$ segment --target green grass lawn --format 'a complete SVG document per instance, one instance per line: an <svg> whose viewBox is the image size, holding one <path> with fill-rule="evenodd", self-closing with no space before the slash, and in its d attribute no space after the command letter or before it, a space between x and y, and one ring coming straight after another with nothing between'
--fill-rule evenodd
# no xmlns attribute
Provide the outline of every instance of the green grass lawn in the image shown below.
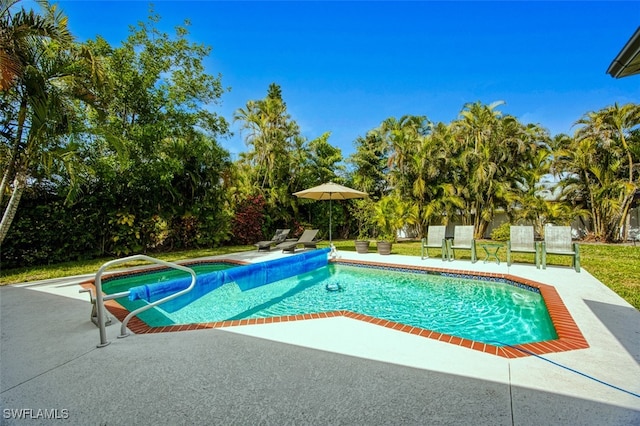
<svg viewBox="0 0 640 426"><path fill-rule="evenodd" d="M640 246L596 244L580 244L581 265L597 278L637 309L640 309ZM17 283L84 274L94 274L106 262L114 258L105 258L88 261L69 262L60 264L0 271L0 285ZM167 261L175 261L254 250L254 246L233 246L213 249L205 249L156 254L151 256ZM393 244L392 254L420 256L420 241L403 241ZM558 256L548 255L547 265L557 265L570 266L570 258L566 256ZM338 240L333 242L339 250L355 251L353 240ZM534 263L533 255L517 253L513 255L513 263ZM440 257L439 249L429 249L430 257ZM500 260L506 262L506 250L502 247L499 252ZM470 254L463 251L458 258L469 259ZM375 243L371 243L370 252L376 252ZM323 242L318 247L328 247L328 242ZM136 263L128 265L119 265L119 267L132 266Z"/></svg>

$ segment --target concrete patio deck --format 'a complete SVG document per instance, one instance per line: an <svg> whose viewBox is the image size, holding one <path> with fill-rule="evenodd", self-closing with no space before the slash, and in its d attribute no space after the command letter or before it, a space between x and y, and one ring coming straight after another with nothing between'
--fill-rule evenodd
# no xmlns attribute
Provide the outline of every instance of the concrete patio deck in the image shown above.
<svg viewBox="0 0 640 426"><path fill-rule="evenodd" d="M407 256L339 252L346 259L518 275L556 288L588 343L590 348L524 358L508 359L344 317L182 332L144 334L118 339L119 323L106 328L110 346L98 349L98 330L89 320L90 306L87 295L77 294L84 277L0 287L1 424L359 424L366 425L389 424L586 425L640 425L640 313L587 272L557 266L538 271L533 265L512 265L462 261L451 262ZM254 262L279 257L281 253L247 252L228 257ZM48 420L41 417L54 414L66 419Z"/></svg>

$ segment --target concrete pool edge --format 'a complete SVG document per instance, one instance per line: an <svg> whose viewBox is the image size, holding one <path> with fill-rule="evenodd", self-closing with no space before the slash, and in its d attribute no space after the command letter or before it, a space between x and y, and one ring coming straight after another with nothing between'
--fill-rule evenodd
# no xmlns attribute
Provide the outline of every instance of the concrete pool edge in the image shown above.
<svg viewBox="0 0 640 426"><path fill-rule="evenodd" d="M265 318L220 321L216 322L155 327L151 327L136 317L131 318L127 328L135 334L159 333L268 324L338 317L345 317L457 346L505 358L520 358L589 348L589 344L583 335L556 289L552 286L511 274L430 267L348 259L338 259L338 263L405 270L425 273L448 274L463 274L471 277L496 278L509 281L538 289L544 300L557 333L559 339L509 346L496 346L382 319L349 311L338 311ZM114 300L109 300L105 304L109 312L122 322L130 312ZM217 258L216 262L226 262L238 264L247 263L233 259ZM90 280L80 284L85 288L92 288L94 283Z"/></svg>

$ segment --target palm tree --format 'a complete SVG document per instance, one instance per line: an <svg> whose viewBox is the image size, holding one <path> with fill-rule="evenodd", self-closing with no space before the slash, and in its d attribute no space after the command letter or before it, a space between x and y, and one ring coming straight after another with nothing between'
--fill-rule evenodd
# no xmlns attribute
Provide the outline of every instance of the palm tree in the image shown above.
<svg viewBox="0 0 640 426"><path fill-rule="evenodd" d="M611 139L619 141L627 160L628 176L628 181L624 186L617 226L620 237L626 240L628 236L628 227L626 222L629 217L628 215L634 196L640 187L640 170L635 162L640 162L637 156L634 162L633 152L627 140L632 129L636 129L640 123L640 105L634 104L627 104L620 107L615 103L613 107L607 108L604 113L604 120L611 134ZM639 178L633 177L637 174ZM638 150L636 150L636 155L638 155Z"/></svg>
<svg viewBox="0 0 640 426"><path fill-rule="evenodd" d="M404 200L397 194L386 196L374 204L373 220L378 227L379 231L378 239L384 241L391 242L395 242L397 238L397 234L404 226L415 224L418 219L418 210L416 205Z"/></svg>
<svg viewBox="0 0 640 426"><path fill-rule="evenodd" d="M383 144L382 150L389 153L387 165L389 172L388 184L397 194L412 205L419 212L419 216L423 217L424 206L428 199L429 178L426 174L429 170L429 151L432 147L430 136L433 124L424 116L407 115L397 119L392 117L387 119L382 123L377 131ZM425 224L423 220L416 221L419 236L424 233Z"/></svg>
<svg viewBox="0 0 640 426"><path fill-rule="evenodd" d="M571 184L581 195L590 211L593 227L594 237L599 240L610 241L618 241L626 237L626 221L633 197L639 187L638 154L629 143L632 131L640 124L640 105L628 104L621 107L616 104L596 112L589 112L575 123L583 126L576 131L574 139L556 153L558 167L570 175L565 184Z"/></svg>
<svg viewBox="0 0 640 426"><path fill-rule="evenodd" d="M66 28L55 24L56 14L48 13L44 16L36 15L32 10L27 12L23 8L14 14L11 10L20 0L0 0L0 91L6 104L2 135L4 139L3 143L8 147L4 174L0 186L0 206L7 190L8 182L12 179L20 148L20 144L14 142L22 139L22 134L26 120L27 102L26 96L20 99L13 93L9 93L9 89L15 88L19 81L24 80L25 72L33 55L32 48L35 40L42 39L51 39L66 42L70 40L70 36ZM16 135L13 130L16 126L18 130Z"/></svg>
<svg viewBox="0 0 640 426"><path fill-rule="evenodd" d="M412 158L419 150L423 142L423 138L430 132L431 124L425 116L415 116L407 115L397 119L392 117L385 120L381 125L378 131L382 137L383 143L387 144L389 154L388 163L391 181L390 184L396 188L401 187L401 192L411 193L410 189L416 173L415 164L412 164Z"/></svg>
<svg viewBox="0 0 640 426"><path fill-rule="evenodd" d="M466 205L463 223L473 224L475 238L482 238L486 229L494 214L497 193L504 190L503 183L500 179L500 157L504 151L500 143L499 122L502 116L500 112L494 109L503 102L496 102L488 106L477 102L466 104L460 114L460 118L454 123L457 135L457 166L461 172L457 174L457 185L467 188Z"/></svg>
<svg viewBox="0 0 640 426"><path fill-rule="evenodd" d="M382 137L378 131L373 130L368 132L365 137L359 137L355 140L356 150L354 154L350 157L349 162L353 165L354 169L352 174L354 187L369 194L369 198L375 200L379 200L384 194L388 193L388 183L386 177L388 170L387 152L388 148Z"/></svg>
<svg viewBox="0 0 640 426"><path fill-rule="evenodd" d="M0 33L3 53L2 60L10 64L3 76L1 95L11 109L3 119L2 141L8 148L9 153L0 189L0 197L10 191L11 196L6 206L0 225L0 243L4 240L18 208L19 202L30 176L37 167L44 167L46 173L57 162L65 163L71 178L78 164L74 162L73 147L62 139L71 133L75 120L81 113L74 102L78 100L96 106L99 102L94 90L101 78L100 65L88 49L75 45L68 30L66 17L45 2L41 2L44 12L42 16L22 9L14 15L4 1L1 6Z"/></svg>
<svg viewBox="0 0 640 426"><path fill-rule="evenodd" d="M287 112L286 105L280 96L280 87L272 83L265 99L256 101L249 101L245 108L238 109L234 115L234 121L242 121L242 129L248 131L246 142L252 149L242 158L252 166L255 172L254 179L254 184L263 190L279 185L288 174L289 162L289 154L295 145L294 139L299 133L299 128Z"/></svg>
<svg viewBox="0 0 640 426"><path fill-rule="evenodd" d="M457 184L461 181L458 177L459 173L456 158L457 135L454 126L438 122L433 128L433 132L427 138L423 153L426 160L426 167L424 171L425 179L424 185L425 195L425 204L420 213L420 218L423 229L423 236L429 224L446 224L453 220L462 218L461 213L466 208L465 199L466 187Z"/></svg>
<svg viewBox="0 0 640 426"><path fill-rule="evenodd" d="M14 14L11 9L21 0L0 0L0 91L8 91L23 76L28 64L27 57L34 40L43 38L65 42L72 41L66 25L59 25L65 18L54 7L50 7L47 1L37 0L45 13L45 16L38 15L32 10L28 11L21 9Z"/></svg>
<svg viewBox="0 0 640 426"><path fill-rule="evenodd" d="M282 99L280 87L276 84L271 84L266 97L261 100L254 100L247 102L246 107L236 110L233 120L241 122L241 128L246 131L245 140L250 149L241 155L238 165L245 173L254 193L258 190L265 198L269 211L269 216L279 222L289 222L293 212L297 213L298 206L297 201L292 198L292 193L304 189L304 185L310 184L312 177L304 167L309 164L310 155L308 143L300 134L299 127L287 112L286 104Z"/></svg>
<svg viewBox="0 0 640 426"><path fill-rule="evenodd" d="M466 143L473 142L473 151L477 152L480 146L485 144L491 140L495 124L502 115L500 111L494 110L499 106L504 104L504 101L497 101L489 105L484 105L479 102L465 104L463 109L460 113L460 123L465 132Z"/></svg>
<svg viewBox="0 0 640 426"><path fill-rule="evenodd" d="M540 150L548 150L549 137L546 130L534 124L523 125L515 117L503 114L495 109L501 102L485 105L477 102L472 104L466 104L457 121L452 124L455 135L455 151L451 156L456 159L455 173L453 182L465 201L463 223L474 224L475 238L482 238L495 215L497 207L511 213L515 208L527 209L526 202L534 206L538 203L532 201L536 196L537 177L545 170L535 170L543 164L537 157ZM530 197L523 197L527 192Z"/></svg>

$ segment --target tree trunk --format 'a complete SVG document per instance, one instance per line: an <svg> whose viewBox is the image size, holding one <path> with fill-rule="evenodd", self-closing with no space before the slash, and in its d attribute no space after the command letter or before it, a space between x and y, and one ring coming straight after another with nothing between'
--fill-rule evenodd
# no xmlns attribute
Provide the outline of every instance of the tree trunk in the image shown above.
<svg viewBox="0 0 640 426"><path fill-rule="evenodd" d="M487 231L489 224L489 223L484 220L481 220L479 226L478 230L477 228L477 233L474 238L477 239L484 239L486 231Z"/></svg>
<svg viewBox="0 0 640 426"><path fill-rule="evenodd" d="M628 237L629 212L631 204L636 190L634 187L630 194L626 195L622 203L622 209L620 218L619 218L616 235L617 239L621 239L623 243Z"/></svg>
<svg viewBox="0 0 640 426"><path fill-rule="evenodd" d="M17 128L17 132L11 152L8 164L0 184L0 206L2 202L8 183L12 177L19 156L22 137L27 110L27 99L25 95L21 101L18 117Z"/></svg>
<svg viewBox="0 0 640 426"><path fill-rule="evenodd" d="M21 171L15 175L13 192L6 207L4 214L0 223L0 245L2 244L7 234L18 208L19 202L25 187L26 187L26 174Z"/></svg>
<svg viewBox="0 0 640 426"><path fill-rule="evenodd" d="M4 172L2 180L0 184L0 206L2 205L3 197L7 187L7 184L10 178L11 169L12 169L11 165L10 164Z"/></svg>
<svg viewBox="0 0 640 426"><path fill-rule="evenodd" d="M8 185L10 180L12 179L15 168L16 161L18 157L20 140L17 138L12 149L8 164L0 184L0 206L4 198L4 194L7 190Z"/></svg>

